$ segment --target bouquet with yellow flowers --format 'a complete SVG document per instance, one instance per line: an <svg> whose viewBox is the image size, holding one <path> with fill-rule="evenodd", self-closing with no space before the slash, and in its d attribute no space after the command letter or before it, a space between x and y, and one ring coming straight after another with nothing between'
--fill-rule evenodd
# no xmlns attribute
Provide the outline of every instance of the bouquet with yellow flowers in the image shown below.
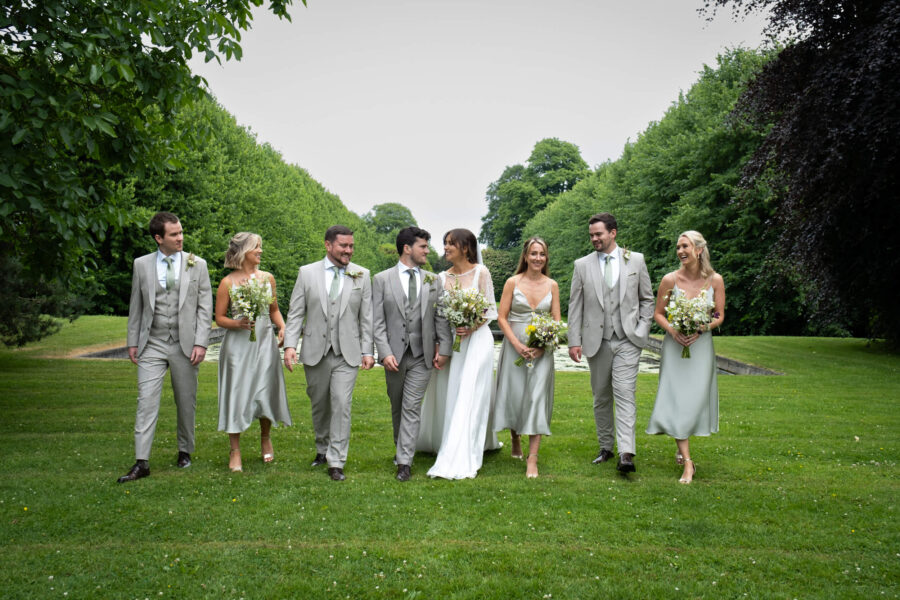
<svg viewBox="0 0 900 600"><path fill-rule="evenodd" d="M544 348L545 351L552 352L560 345L562 336L566 331L566 326L563 322L554 320L550 314L544 312L534 313L533 311L530 324L526 328L526 332L528 337L527 346L531 348ZM525 358L520 356L513 362L517 366L523 366ZM526 367L533 368L533 360L529 360Z"/></svg>

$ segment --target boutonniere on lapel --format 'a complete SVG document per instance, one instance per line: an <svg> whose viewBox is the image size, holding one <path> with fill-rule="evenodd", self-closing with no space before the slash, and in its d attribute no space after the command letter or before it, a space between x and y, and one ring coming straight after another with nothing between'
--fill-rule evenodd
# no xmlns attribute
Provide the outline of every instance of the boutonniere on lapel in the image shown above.
<svg viewBox="0 0 900 600"><path fill-rule="evenodd" d="M196 262L196 258L194 254L190 253L187 259L186 264L186 268L190 268L195 266Z"/></svg>
<svg viewBox="0 0 900 600"><path fill-rule="evenodd" d="M434 282L436 278L433 274L429 273L425 273L423 281L424 281L424 284L429 285Z"/></svg>
<svg viewBox="0 0 900 600"><path fill-rule="evenodd" d="M363 275L362 271L346 271L346 276L352 278L350 279L356 280Z"/></svg>
<svg viewBox="0 0 900 600"><path fill-rule="evenodd" d="M627 263L631 257L631 252L629 249L622 247L623 255L623 261Z"/></svg>

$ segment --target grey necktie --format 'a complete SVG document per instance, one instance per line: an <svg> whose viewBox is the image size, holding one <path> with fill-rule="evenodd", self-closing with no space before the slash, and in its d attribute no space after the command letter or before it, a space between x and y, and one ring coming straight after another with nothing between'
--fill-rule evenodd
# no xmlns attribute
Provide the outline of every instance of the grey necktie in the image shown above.
<svg viewBox="0 0 900 600"><path fill-rule="evenodd" d="M411 268L407 271L409 275L408 296L408 301L410 306L414 304L416 300L417 296L417 284L416 277L417 277L415 269Z"/></svg>
<svg viewBox="0 0 900 600"><path fill-rule="evenodd" d="M174 258L170 256L163 259L167 264L166 273L166 289L171 290L175 283L175 273L173 263Z"/></svg>
<svg viewBox="0 0 900 600"><path fill-rule="evenodd" d="M613 279L611 265L611 260L614 258L610 255L605 256L605 269L604 276L606 285L611 288L613 284Z"/></svg>
<svg viewBox="0 0 900 600"><path fill-rule="evenodd" d="M340 270L337 266L333 266L332 269L334 274L330 288L329 292L329 296L331 300L336 299L338 295L340 286Z"/></svg>

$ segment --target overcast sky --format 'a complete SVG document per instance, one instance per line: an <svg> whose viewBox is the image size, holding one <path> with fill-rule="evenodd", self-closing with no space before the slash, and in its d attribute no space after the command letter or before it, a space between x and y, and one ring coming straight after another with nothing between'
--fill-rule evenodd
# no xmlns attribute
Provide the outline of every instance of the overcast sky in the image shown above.
<svg viewBox="0 0 900 600"><path fill-rule="evenodd" d="M590 167L620 156L625 143L661 117L674 100L695 81L704 64L714 65L717 53L735 46L758 47L762 41L762 18L734 22L728 10L709 24L697 12L702 0L308 0L308 8L295 0L291 24L257 9L252 30L242 35L243 59L222 64L194 61L191 68L208 79L211 91L229 112L282 154L286 161L304 168L354 212L363 214L379 203L398 202L410 208L418 223L438 239L450 228L467 227L477 234L486 209L485 190L508 165L525 162L537 140L553 136L577 145Z"/></svg>

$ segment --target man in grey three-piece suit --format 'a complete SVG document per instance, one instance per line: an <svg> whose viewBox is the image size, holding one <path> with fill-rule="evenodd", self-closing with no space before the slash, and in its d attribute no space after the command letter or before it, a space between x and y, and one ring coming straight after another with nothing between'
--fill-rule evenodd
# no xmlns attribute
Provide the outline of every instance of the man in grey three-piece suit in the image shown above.
<svg viewBox="0 0 900 600"><path fill-rule="evenodd" d="M397 265L379 273L373 278L374 337L379 359L384 367L388 395L390 399L398 481L408 481L420 425L421 405L433 368L443 368L452 352L452 339L449 326L435 306L441 292L440 279L434 274L421 269L427 262L429 233L417 227L408 227L399 232L395 242L400 259Z"/></svg>
<svg viewBox="0 0 900 600"><path fill-rule="evenodd" d="M135 430L136 463L118 482L132 481L150 475L149 458L157 422L165 373L170 371L177 412L178 468L190 467L194 443L195 408L198 379L198 366L205 356L212 315L212 294L206 262L193 254L187 255L183 252L183 230L178 218L173 213L159 212L150 220L149 229L158 246L157 251L134 260L132 285L127 330L128 356L138 368L138 397Z"/></svg>
<svg viewBox="0 0 900 600"><path fill-rule="evenodd" d="M619 455L617 469L622 473L634 472L636 407L635 390L641 349L647 344L655 302L647 268L642 254L616 246L617 222L610 213L598 213L589 220L590 239L596 251L575 261L569 305L569 356L578 363L583 355L587 357L591 375L595 422L600 451L593 464L604 463L613 457L613 443L617 444ZM615 403L615 427L613 421Z"/></svg>
<svg viewBox="0 0 900 600"><path fill-rule="evenodd" d="M352 395L359 367L370 369L374 365L372 331L372 296L370 275L367 269L350 262L354 249L353 232L347 227L336 225L327 230L325 236L326 258L301 267L292 293L286 328L284 360L286 366L291 372L298 358L296 350L302 334L303 339L298 359L304 366L315 434L316 454L311 467L327 463L329 476L337 482L346 479L343 470L347 457L350 434Z"/></svg>

